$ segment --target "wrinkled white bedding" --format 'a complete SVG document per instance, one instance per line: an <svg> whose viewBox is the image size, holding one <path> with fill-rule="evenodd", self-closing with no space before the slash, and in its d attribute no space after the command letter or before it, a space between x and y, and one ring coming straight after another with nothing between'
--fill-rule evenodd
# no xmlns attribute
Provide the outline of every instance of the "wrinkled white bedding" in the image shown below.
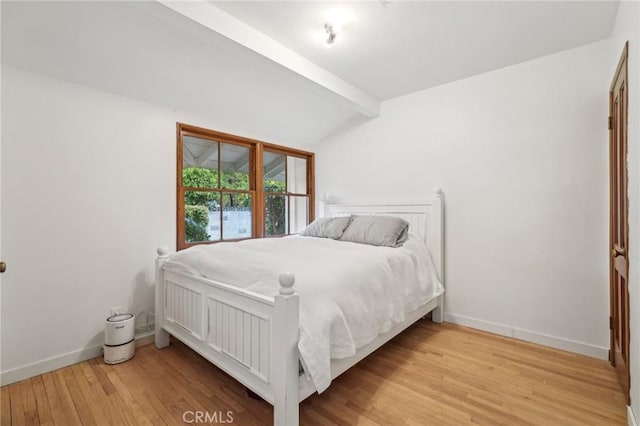
<svg viewBox="0 0 640 426"><path fill-rule="evenodd" d="M248 289L271 297L279 292L278 274L285 271L294 272L296 279L294 289L300 296L300 333L298 347L303 364L318 392L324 391L331 382L330 359L352 356L360 348L405 319L405 315L443 293L444 289L438 280L435 268L425 243L417 235L410 235L409 239L401 248L380 247L320 238L295 236L195 246L172 255L165 264L165 270L183 272Z"/></svg>

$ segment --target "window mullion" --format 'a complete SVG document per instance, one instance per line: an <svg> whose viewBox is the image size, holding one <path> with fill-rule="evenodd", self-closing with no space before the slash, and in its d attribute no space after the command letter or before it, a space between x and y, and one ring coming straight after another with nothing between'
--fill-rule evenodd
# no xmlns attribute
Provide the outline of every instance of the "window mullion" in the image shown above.
<svg viewBox="0 0 640 426"><path fill-rule="evenodd" d="M287 230L286 234L290 236L291 222L291 199L292 198L287 195L286 194L287 204L287 209L286 213L287 223Z"/></svg>
<svg viewBox="0 0 640 426"><path fill-rule="evenodd" d="M260 143L256 145L255 154L255 175L254 177L255 181L256 199L254 220L256 221L255 228L255 237L264 237L265 231L264 220L265 222L265 214L264 210L265 202L265 198L263 182L263 173L264 168L263 159L263 144Z"/></svg>

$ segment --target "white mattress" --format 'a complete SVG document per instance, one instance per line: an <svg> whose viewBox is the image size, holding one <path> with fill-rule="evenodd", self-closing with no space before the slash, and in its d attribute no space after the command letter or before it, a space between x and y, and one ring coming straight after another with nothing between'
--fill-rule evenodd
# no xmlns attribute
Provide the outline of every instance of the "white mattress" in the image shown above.
<svg viewBox="0 0 640 426"><path fill-rule="evenodd" d="M282 238L268 238L195 246L172 255L165 264L165 270L183 272L248 289L267 296L277 295L279 288L278 275L286 270L294 273L296 278L294 289L300 296L300 335L298 347L303 367L319 393L324 391L331 382L330 359L353 356L357 349L369 343L396 324L404 321L405 315L443 293L444 289L438 280L435 268L425 243L417 236L411 234L409 240L400 248L379 247L320 238L293 236Z"/></svg>

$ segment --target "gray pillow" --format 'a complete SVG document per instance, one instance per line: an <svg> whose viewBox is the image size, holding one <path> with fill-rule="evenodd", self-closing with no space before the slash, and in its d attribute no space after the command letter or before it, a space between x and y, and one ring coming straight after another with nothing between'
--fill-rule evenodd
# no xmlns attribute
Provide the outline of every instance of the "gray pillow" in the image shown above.
<svg viewBox="0 0 640 426"><path fill-rule="evenodd" d="M409 223L405 220L401 218L388 216L352 216L352 221L339 240L379 246L398 247L403 245L408 238L408 233Z"/></svg>
<svg viewBox="0 0 640 426"><path fill-rule="evenodd" d="M307 236L324 238L339 239L351 221L351 217L347 216L346 217L326 218L320 218L315 220L304 229L301 234L303 236Z"/></svg>

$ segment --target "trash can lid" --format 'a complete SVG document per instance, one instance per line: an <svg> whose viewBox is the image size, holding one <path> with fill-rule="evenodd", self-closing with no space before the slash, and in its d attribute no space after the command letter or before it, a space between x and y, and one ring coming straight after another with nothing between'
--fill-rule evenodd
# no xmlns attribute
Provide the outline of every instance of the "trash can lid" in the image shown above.
<svg viewBox="0 0 640 426"><path fill-rule="evenodd" d="M108 322L119 322L128 320L134 317L134 315L130 313L125 313L121 314L116 314L109 317L107 319Z"/></svg>

